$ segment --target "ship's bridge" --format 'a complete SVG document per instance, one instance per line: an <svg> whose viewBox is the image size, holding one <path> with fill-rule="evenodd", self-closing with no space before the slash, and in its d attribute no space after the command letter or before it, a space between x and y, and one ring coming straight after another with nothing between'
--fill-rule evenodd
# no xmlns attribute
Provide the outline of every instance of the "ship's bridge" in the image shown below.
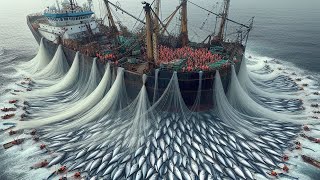
<svg viewBox="0 0 320 180"><path fill-rule="evenodd" d="M67 26L79 24L83 24L87 23L91 21L91 18L94 13L90 10L68 10L62 11L50 10L46 10L44 13L44 15L48 20L51 25L56 26Z"/></svg>
<svg viewBox="0 0 320 180"><path fill-rule="evenodd" d="M43 14L47 21L39 23L39 27L38 29L41 35L47 39L54 42L58 42L60 36L62 40L71 39L79 39L99 33L99 29L94 17L93 16L94 12L88 7L83 7L72 5L62 4L62 8L53 6L49 7L45 10Z"/></svg>

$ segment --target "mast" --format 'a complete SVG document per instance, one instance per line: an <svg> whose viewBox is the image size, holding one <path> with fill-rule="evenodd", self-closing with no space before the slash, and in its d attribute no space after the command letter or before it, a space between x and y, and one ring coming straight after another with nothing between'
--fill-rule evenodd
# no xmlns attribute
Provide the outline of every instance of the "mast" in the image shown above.
<svg viewBox="0 0 320 180"><path fill-rule="evenodd" d="M224 10L223 10L221 22L218 35L219 40L222 41L224 40L224 32L226 24L226 22L228 18L229 9L230 5L230 0L224 0Z"/></svg>
<svg viewBox="0 0 320 180"><path fill-rule="evenodd" d="M186 46L187 45L189 41L188 37L188 33L187 16L187 0L182 0L182 4L181 17L181 34L182 46Z"/></svg>
<svg viewBox="0 0 320 180"><path fill-rule="evenodd" d="M149 3L143 2L143 4L145 4L144 8L145 12L146 22L146 40L147 56L147 60L151 63L153 64L154 62L154 58L153 53L154 55L153 48L153 44L152 37L153 33L152 26L151 7Z"/></svg>
<svg viewBox="0 0 320 180"><path fill-rule="evenodd" d="M155 13L153 20L154 27L153 38L153 50L154 58L154 62L157 63L159 55L158 52L158 40L160 29L159 21L158 17L159 19L160 9L160 0L156 0L155 3L154 9L155 9L154 13Z"/></svg>
<svg viewBox="0 0 320 180"><path fill-rule="evenodd" d="M73 11L75 9L75 5L74 0L69 0L71 9Z"/></svg>
<svg viewBox="0 0 320 180"><path fill-rule="evenodd" d="M104 2L106 6L107 10L107 15L110 28L111 27L113 35L116 35L118 32L118 30L112 15L111 10L109 5L109 1L108 0L104 0Z"/></svg>
<svg viewBox="0 0 320 180"><path fill-rule="evenodd" d="M159 18L160 12L160 0L155 0L155 4L154 9L155 13ZM155 17L154 19L156 19ZM158 23L158 20L157 21Z"/></svg>

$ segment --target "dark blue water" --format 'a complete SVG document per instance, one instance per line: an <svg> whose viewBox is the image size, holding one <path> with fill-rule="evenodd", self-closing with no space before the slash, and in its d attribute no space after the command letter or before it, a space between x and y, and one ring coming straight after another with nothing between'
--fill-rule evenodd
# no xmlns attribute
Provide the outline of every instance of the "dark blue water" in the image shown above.
<svg viewBox="0 0 320 180"><path fill-rule="evenodd" d="M249 44L248 46L250 50L265 56L275 58L294 63L298 67L315 72L320 71L320 55L319 51L320 47L320 9L298 9L294 8L290 9L266 9L258 8L255 14L255 20L254 29L251 34ZM245 14L246 10L242 9L238 9L239 14Z"/></svg>

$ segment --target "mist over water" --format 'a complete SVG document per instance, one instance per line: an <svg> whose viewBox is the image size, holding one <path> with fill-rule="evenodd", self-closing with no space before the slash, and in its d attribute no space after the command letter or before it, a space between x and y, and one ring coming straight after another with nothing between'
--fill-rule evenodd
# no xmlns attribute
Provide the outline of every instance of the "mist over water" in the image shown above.
<svg viewBox="0 0 320 180"><path fill-rule="evenodd" d="M280 97L299 96L302 94L296 93L298 87L294 81L287 78L294 71L303 77L303 83L310 83L310 87L306 89L306 94L310 95L313 91L319 91L318 81L320 66L320 2L316 0L301 1L295 0L271 0L267 1L245 0L235 1L231 0L230 18L240 22L246 23L251 17L255 16L254 28L249 39L247 50L247 57L252 56L248 62L248 70L240 77L233 76L233 82L240 82L234 84L232 89L233 95L225 95L222 90L216 94L220 108L215 112L204 114L189 121L182 121L186 126L190 123L192 128L202 128L193 120L199 118L202 124L208 123L208 126L224 127L224 123L230 126L239 126L237 130L245 135L256 134L267 129L254 128L248 132L245 126L252 125L259 127L268 124L270 119L276 120L285 116L278 114L296 112L293 117L298 118L310 112L299 109L302 105L297 99L291 101L273 100ZM0 0L0 109L8 99L4 95L14 88L14 82L21 80L21 74L15 71L15 66L22 65L22 69L27 67L22 62L31 60L36 54L39 47L26 24L26 15L39 12L56 2L52 0L12 0L8 1ZM61 131L78 128L82 125L87 129L95 124L93 115L100 114L107 114L115 110L111 107L105 108L106 102L113 102L115 106L120 106L116 103L121 99L120 93L114 93L121 90L122 86L115 85L113 89L114 94L106 95L105 100L92 110L85 107L82 102L93 107L103 97L104 89L99 92L97 98L86 101L85 97L74 102L72 100L64 102L62 107L53 106L60 115L48 117L45 122L58 122L65 111L70 117L83 111L89 111L82 114L80 118L72 118L76 121L65 127L59 126ZM0 179L19 179L20 173L29 178L34 174L46 176L50 173L46 170L39 170L28 175L25 173L32 164L28 164L23 167L15 166L20 160L32 155L37 158L32 162L41 160L47 157L35 153L37 147L29 142L22 147L34 147L24 149L21 155L18 147L10 151L9 156L0 156ZM150 106L147 102L144 87L142 87L140 94L134 102L128 107L132 108L122 116L123 124L111 125L109 130L115 127L122 127L112 135L108 136L107 140L114 138L128 127L142 128L141 119L142 113L145 120L155 118L157 109L168 106L167 102L160 102L154 106L144 114ZM200 41L204 39L214 25L214 19L212 15L208 16L206 12L189 5L189 32L191 40ZM295 120L282 118L288 121L276 124L273 130L277 139L284 132L289 134L289 140L294 139L289 133L296 132L296 126L285 123ZM138 16L142 9L141 0L119 0L121 7ZM47 86L52 91L42 91L39 85L39 94L29 94L35 102L41 104L40 98L42 93L53 99L58 95L51 94L68 87L58 86ZM319 174L316 169L303 166L292 173L302 178L316 179ZM163 0L162 5L163 19L179 4L170 0ZM130 27L134 25L134 20L128 18L117 11L117 17ZM182 105L183 114L173 114L169 123L178 122L179 117L184 117L188 114ZM203 0L192 0L197 4L202 5L211 10L214 3ZM98 17L103 13L103 3L96 1L94 9ZM88 92L80 92L91 98L90 94L98 84L99 79L94 85L88 84ZM99 121L106 129L114 120L108 120L109 117ZM168 124L166 115L162 115L158 123L164 127ZM305 142L305 146L313 148L319 153L319 145ZM82 104L81 109L66 110L62 108ZM276 71L269 73L270 69L266 68L265 59L270 63L271 68ZM244 87L243 96L237 94L240 84ZM169 93L166 98L176 100L177 95ZM315 157L320 158L319 154L307 151L302 151ZM173 76L171 90L176 90L177 86L173 83L177 81ZM41 112L34 111L35 118L43 118ZM207 122L208 117L217 120L217 124ZM256 112L249 108L259 106L262 111ZM109 131L105 131L98 141L102 141ZM62 74L51 72L60 76L67 73L67 67L60 65L66 68ZM303 106L309 106L313 102L308 99ZM13 170L8 171L3 166L14 166ZM12 140L0 136L0 142ZM207 20L203 30L199 29L207 17ZM277 126L288 129L278 132ZM276 69L287 68L285 73ZM52 104L48 103L46 108L50 110ZM73 76L82 71L74 70ZM174 26L171 31L176 32L178 28ZM129 136L139 133L130 131ZM281 66L272 60L281 61ZM217 81L215 85L221 89L220 85ZM307 176L303 176L303 172L308 172ZM245 98L251 98L251 101L246 101ZM127 119L133 119L133 124ZM263 94L264 98L256 94ZM220 117L213 117L213 113ZM136 142L133 136L131 141ZM78 0L79 4L85 2ZM237 140L242 138L236 136ZM259 88L264 89L263 93ZM258 117L259 121L255 121Z"/></svg>

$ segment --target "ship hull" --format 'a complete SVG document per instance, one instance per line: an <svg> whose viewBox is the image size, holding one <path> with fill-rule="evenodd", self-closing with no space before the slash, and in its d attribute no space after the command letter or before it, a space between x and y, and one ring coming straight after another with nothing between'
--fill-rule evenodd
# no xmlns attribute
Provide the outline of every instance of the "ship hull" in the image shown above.
<svg viewBox="0 0 320 180"><path fill-rule="evenodd" d="M200 77L198 72L178 72L179 86L181 94L187 106L190 107L194 105L196 99L199 94L199 77ZM164 71L160 70L158 74L157 83L156 82L156 78L155 71L149 74L146 82L146 86L150 102L151 102L159 98L167 87L169 83L173 73L172 71ZM205 110L209 109L213 107L213 88L215 73L215 71L207 71L203 72L201 84L201 93L200 100L197 106L197 110ZM125 70L124 77L127 93L129 98L134 99L138 94L143 84L142 75L137 73ZM32 24L35 21L42 16L27 16L27 23L33 35L38 43L40 43L42 36ZM219 71L221 75L221 78L224 89L227 92L231 75L231 68L230 66L225 69ZM58 46L58 45L45 39L43 41L46 48L51 56L53 57ZM63 49L68 62L71 65L76 53L76 51L63 46ZM86 66L90 69L94 58L80 53L80 57L85 66ZM99 71L102 73L104 73L105 64L97 60ZM234 65L237 73L238 73L240 67L241 61L240 61ZM156 89L156 83L158 87ZM155 94L155 89L157 90ZM113 71L114 73L117 71Z"/></svg>

